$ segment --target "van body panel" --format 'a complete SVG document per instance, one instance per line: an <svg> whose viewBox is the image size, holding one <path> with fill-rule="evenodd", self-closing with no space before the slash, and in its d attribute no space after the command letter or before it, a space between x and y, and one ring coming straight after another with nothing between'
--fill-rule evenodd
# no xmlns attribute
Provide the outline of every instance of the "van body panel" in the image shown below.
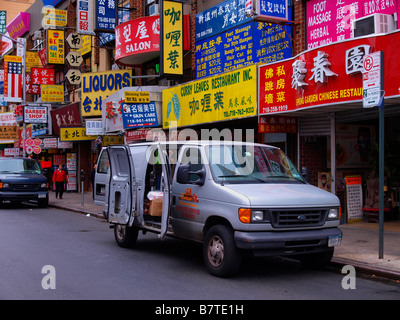
<svg viewBox="0 0 400 320"><path fill-rule="evenodd" d="M297 207L302 206L309 207L332 206L332 207L339 206L338 198L332 194L308 184L286 183L269 183L261 184L229 184L225 185L225 188L246 196L249 200L251 207L280 207L283 205L286 207Z"/></svg>

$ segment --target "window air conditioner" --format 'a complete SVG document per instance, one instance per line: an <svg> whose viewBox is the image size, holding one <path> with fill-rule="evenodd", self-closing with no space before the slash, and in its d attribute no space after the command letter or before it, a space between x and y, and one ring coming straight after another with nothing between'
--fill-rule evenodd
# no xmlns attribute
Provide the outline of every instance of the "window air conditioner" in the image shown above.
<svg viewBox="0 0 400 320"><path fill-rule="evenodd" d="M153 4L149 6L149 16L158 15L159 15L159 5L157 4Z"/></svg>
<svg viewBox="0 0 400 320"><path fill-rule="evenodd" d="M357 19L353 21L353 33L355 38L358 37L375 34L384 34L395 30L395 24L393 15L381 14L374 14Z"/></svg>

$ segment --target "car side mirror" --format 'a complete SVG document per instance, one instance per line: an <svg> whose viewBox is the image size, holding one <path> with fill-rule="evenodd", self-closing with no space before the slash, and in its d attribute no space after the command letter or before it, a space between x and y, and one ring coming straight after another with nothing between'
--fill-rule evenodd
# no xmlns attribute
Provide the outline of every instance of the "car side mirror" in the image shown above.
<svg viewBox="0 0 400 320"><path fill-rule="evenodd" d="M187 164L185 165L181 165L178 167L177 176L177 182L181 184L196 184L201 186L204 185L206 172L204 166L201 170L195 171L190 171L190 166L191 165ZM196 175L200 178L194 181L191 181L190 176L192 175Z"/></svg>

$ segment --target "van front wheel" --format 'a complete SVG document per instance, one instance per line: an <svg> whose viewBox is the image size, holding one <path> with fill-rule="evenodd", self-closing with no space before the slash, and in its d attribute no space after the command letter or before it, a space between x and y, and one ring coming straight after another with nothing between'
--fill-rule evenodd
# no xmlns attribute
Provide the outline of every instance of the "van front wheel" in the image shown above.
<svg viewBox="0 0 400 320"><path fill-rule="evenodd" d="M224 277L230 276L237 272L240 266L241 260L241 255L235 244L232 230L228 226L222 225L215 225L209 229L206 233L203 249L203 255L206 266L209 272L215 276Z"/></svg>
<svg viewBox="0 0 400 320"><path fill-rule="evenodd" d="M138 235L138 229L134 227L129 227L125 225L116 224L114 227L114 236L117 243L120 247L127 248L133 247L135 245Z"/></svg>

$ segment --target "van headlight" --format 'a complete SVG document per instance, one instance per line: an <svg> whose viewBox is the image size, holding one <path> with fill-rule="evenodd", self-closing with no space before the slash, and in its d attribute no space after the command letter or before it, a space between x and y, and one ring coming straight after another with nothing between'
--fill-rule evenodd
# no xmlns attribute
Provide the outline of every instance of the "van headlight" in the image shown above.
<svg viewBox="0 0 400 320"><path fill-rule="evenodd" d="M264 213L264 211L260 210L252 210L248 208L240 208L238 213L239 215L239 220L243 223L252 223L265 222Z"/></svg>
<svg viewBox="0 0 400 320"><path fill-rule="evenodd" d="M41 183L40 187L43 188L47 188L47 183Z"/></svg>
<svg viewBox="0 0 400 320"><path fill-rule="evenodd" d="M339 208L331 208L330 210L329 208L328 215L328 220L336 220L340 219L340 212Z"/></svg>

